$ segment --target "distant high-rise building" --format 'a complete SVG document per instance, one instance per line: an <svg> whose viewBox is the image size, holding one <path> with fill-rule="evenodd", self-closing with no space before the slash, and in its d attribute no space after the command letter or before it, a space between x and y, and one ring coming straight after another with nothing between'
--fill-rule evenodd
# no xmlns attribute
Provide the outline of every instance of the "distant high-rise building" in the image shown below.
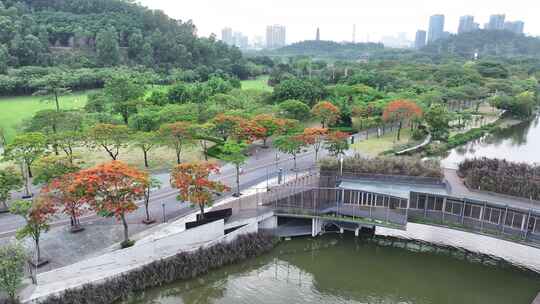
<svg viewBox="0 0 540 304"><path fill-rule="evenodd" d="M239 48L242 49L247 49L248 47L249 41L248 37L244 35L240 32L234 32L233 37L233 44Z"/></svg>
<svg viewBox="0 0 540 304"><path fill-rule="evenodd" d="M476 29L477 29L476 26L477 25L474 21L474 16L468 15L460 17L460 18L458 30L458 34L459 34L472 31Z"/></svg>
<svg viewBox="0 0 540 304"><path fill-rule="evenodd" d="M424 47L426 44L426 38L427 34L426 31L422 30L418 30L416 33L415 42L415 47L416 49L420 49Z"/></svg>
<svg viewBox="0 0 540 304"><path fill-rule="evenodd" d="M221 39L225 44L232 45L234 44L232 28L228 27L224 28L223 27L221 34Z"/></svg>
<svg viewBox="0 0 540 304"><path fill-rule="evenodd" d="M513 32L517 34L523 34L524 30L524 22L522 21L517 21L511 22L507 21L509 22L505 22L504 26L504 30L507 30Z"/></svg>
<svg viewBox="0 0 540 304"><path fill-rule="evenodd" d="M316 33L316 41L320 41L320 30L321 29L317 28Z"/></svg>
<svg viewBox="0 0 540 304"><path fill-rule="evenodd" d="M354 24L353 27L352 38L352 42L353 44L356 43L356 24Z"/></svg>
<svg viewBox="0 0 540 304"><path fill-rule="evenodd" d="M498 14L494 15L491 15L489 21L487 29L490 30L502 30L504 29L505 19L505 15L503 14Z"/></svg>
<svg viewBox="0 0 540 304"><path fill-rule="evenodd" d="M444 31L445 16L440 14L438 15L434 15L430 17L429 25L428 38L427 38L428 43L431 43L436 41L442 38Z"/></svg>
<svg viewBox="0 0 540 304"><path fill-rule="evenodd" d="M279 25L270 25L272 26L267 26L266 33L266 44L267 48L278 48L282 47L286 45L286 30L285 26Z"/></svg>

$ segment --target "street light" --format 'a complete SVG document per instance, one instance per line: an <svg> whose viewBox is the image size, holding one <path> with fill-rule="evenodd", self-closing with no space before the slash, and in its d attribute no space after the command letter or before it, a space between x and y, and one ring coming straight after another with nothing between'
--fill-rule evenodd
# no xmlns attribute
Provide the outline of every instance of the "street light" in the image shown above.
<svg viewBox="0 0 540 304"><path fill-rule="evenodd" d="M167 222L166 221L165 207L165 203L163 201L161 205L162 207L162 211L163 223Z"/></svg>
<svg viewBox="0 0 540 304"><path fill-rule="evenodd" d="M343 177L343 165L344 159L343 155L340 155L340 160L339 158L340 166L340 176Z"/></svg>

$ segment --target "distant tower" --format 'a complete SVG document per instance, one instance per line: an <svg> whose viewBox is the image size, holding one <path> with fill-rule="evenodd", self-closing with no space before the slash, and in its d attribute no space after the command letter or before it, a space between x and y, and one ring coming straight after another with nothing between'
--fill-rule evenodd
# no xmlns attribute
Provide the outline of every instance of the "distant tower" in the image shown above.
<svg viewBox="0 0 540 304"><path fill-rule="evenodd" d="M357 25L353 24L352 40L352 43L356 43L356 26Z"/></svg>
<svg viewBox="0 0 540 304"><path fill-rule="evenodd" d="M321 29L317 28L316 33L316 41L320 41L320 30Z"/></svg>

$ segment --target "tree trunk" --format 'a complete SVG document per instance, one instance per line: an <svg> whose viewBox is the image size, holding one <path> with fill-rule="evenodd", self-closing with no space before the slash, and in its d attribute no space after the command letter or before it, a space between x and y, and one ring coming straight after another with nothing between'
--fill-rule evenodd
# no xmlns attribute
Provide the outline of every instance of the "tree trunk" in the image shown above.
<svg viewBox="0 0 540 304"><path fill-rule="evenodd" d="M148 168L149 166L148 162L147 151L143 149L144 161L145 168Z"/></svg>
<svg viewBox="0 0 540 304"><path fill-rule="evenodd" d="M200 215L200 219L203 220L205 219L204 209L204 205L200 204L199 203L200 213L201 211Z"/></svg>
<svg viewBox="0 0 540 304"><path fill-rule="evenodd" d="M58 93L55 91L54 95L55 95L56 111L59 112L60 112L60 108L59 103Z"/></svg>
<svg viewBox="0 0 540 304"><path fill-rule="evenodd" d="M30 164L27 164L28 173L28 177L31 178L33 177L33 174L31 169Z"/></svg>
<svg viewBox="0 0 540 304"><path fill-rule="evenodd" d="M39 242L40 244L40 239L39 235L35 237L36 255L37 260L36 261L36 265L40 265L39 264L41 260L41 254L40 247Z"/></svg>
<svg viewBox="0 0 540 304"><path fill-rule="evenodd" d="M238 165L236 165L236 184L237 188L236 195L239 196L240 196L240 166Z"/></svg>
<svg viewBox="0 0 540 304"><path fill-rule="evenodd" d="M182 153L177 150L176 153L177 160L177 164L181 164L181 160L180 158L181 154Z"/></svg>
<svg viewBox="0 0 540 304"><path fill-rule="evenodd" d="M150 186L147 187L145 194L145 205L146 221L149 222L151 221L150 216L148 208L150 199Z"/></svg>
<svg viewBox="0 0 540 304"><path fill-rule="evenodd" d="M315 163L317 163L318 159L319 148L315 148Z"/></svg>
<svg viewBox="0 0 540 304"><path fill-rule="evenodd" d="M400 121L398 127L397 137L397 141L400 141L400 135L402 127L402 121Z"/></svg>
<svg viewBox="0 0 540 304"><path fill-rule="evenodd" d="M297 163L296 154L293 155L294 165L294 171L298 170L297 169Z"/></svg>
<svg viewBox="0 0 540 304"><path fill-rule="evenodd" d="M122 243L127 244L129 241L129 236L128 225L125 216L125 214L122 214L121 217L122 222L124 229L124 242Z"/></svg>

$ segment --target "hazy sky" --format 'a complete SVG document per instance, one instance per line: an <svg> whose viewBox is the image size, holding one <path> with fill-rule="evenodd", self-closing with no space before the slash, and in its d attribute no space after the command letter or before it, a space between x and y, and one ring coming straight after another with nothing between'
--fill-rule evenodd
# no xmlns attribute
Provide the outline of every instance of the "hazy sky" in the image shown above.
<svg viewBox="0 0 540 304"><path fill-rule="evenodd" d="M372 0L192 0L140 0L140 3L150 8L163 10L171 17L183 20L192 19L197 27L199 35L204 36L214 33L220 38L222 27L231 26L233 30L242 32L250 37L259 36L264 37L265 27L270 24L284 24L287 28L287 41L292 42L309 39L314 39L317 26L321 28L321 40L350 41L352 38L352 26L356 23L357 33L357 41L365 41L369 35L369 41L377 41L384 35L395 35L399 32L406 32L409 39L412 39L417 29L427 29L430 15L441 13L446 15L445 30L456 33L460 15L475 15L475 21L483 25L488 19L490 14L505 13L507 20L523 20L525 24L525 33L540 35L540 0Z"/></svg>

